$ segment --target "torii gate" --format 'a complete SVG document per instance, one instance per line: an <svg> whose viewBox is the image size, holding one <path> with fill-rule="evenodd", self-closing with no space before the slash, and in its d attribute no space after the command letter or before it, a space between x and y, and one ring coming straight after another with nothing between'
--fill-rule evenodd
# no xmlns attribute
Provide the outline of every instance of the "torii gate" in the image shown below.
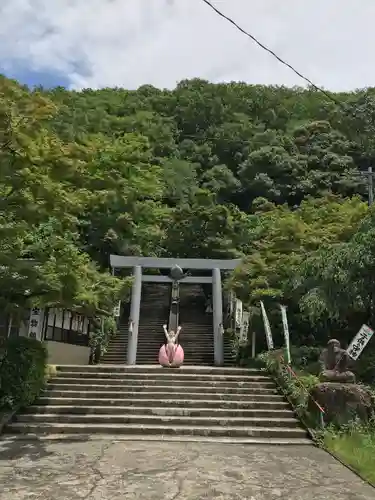
<svg viewBox="0 0 375 500"><path fill-rule="evenodd" d="M171 269L175 266L179 266L181 269L198 270L212 270L212 276L187 276L182 279L184 283L212 283L214 350L214 363L219 366L223 364L224 358L224 346L222 333L223 321L222 290L221 270L233 270L241 263L241 259L231 259L227 260L217 259L173 258L129 257L115 255L110 255L110 264L114 275L116 269L127 268L132 268L134 281L132 286L131 307L130 316L133 322L132 334L129 338L127 357L127 365L136 365L141 295L142 282L165 283L171 283L172 279L168 276L154 275L142 275L142 268L148 268Z"/></svg>

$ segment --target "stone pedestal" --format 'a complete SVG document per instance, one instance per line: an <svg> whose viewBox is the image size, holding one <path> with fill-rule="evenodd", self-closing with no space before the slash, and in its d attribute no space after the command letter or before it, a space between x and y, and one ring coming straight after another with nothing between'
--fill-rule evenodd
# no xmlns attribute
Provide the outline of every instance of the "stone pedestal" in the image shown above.
<svg viewBox="0 0 375 500"><path fill-rule="evenodd" d="M309 405L311 410L316 409L313 399L321 405L325 412L324 419L326 423L331 423L339 425L345 424L357 418L364 422L368 421L372 416L375 408L374 403L374 398L370 390L360 385L356 384L332 382L325 382L319 384L312 389L310 395L311 399Z"/></svg>
<svg viewBox="0 0 375 500"><path fill-rule="evenodd" d="M355 383L356 381L354 373L350 371L341 372L333 370L324 370L320 375L320 380L323 382L346 383L356 384Z"/></svg>

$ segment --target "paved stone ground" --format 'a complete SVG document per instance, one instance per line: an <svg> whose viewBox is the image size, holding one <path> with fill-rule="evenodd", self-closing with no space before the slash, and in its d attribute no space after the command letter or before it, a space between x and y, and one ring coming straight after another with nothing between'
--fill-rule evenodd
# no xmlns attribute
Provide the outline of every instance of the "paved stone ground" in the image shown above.
<svg viewBox="0 0 375 500"><path fill-rule="evenodd" d="M225 500L375 500L375 490L361 480L326 453L312 446L291 447L218 444L121 441L110 439L54 442L42 441L14 441L9 438L0 442L0 500L42 499L47 500L117 500L121 499L200 500L206 499Z"/></svg>

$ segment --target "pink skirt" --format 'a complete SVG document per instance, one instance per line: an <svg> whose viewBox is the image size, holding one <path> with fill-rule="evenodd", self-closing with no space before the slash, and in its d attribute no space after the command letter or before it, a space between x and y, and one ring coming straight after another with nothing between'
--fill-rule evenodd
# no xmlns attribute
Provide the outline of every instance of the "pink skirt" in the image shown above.
<svg viewBox="0 0 375 500"><path fill-rule="evenodd" d="M182 365L184 360L184 352L182 347L178 344L175 345L169 344L165 345L162 345L159 351L159 365L166 367L178 367Z"/></svg>

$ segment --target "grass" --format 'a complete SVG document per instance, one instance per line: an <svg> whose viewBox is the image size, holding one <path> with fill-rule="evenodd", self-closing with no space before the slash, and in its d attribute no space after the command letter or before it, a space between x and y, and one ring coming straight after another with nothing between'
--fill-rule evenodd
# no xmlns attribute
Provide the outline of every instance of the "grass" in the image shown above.
<svg viewBox="0 0 375 500"><path fill-rule="evenodd" d="M364 478L375 486L375 425L362 426L353 424L349 427L335 431L329 428L324 434L324 444L327 449L345 463L350 466Z"/></svg>

